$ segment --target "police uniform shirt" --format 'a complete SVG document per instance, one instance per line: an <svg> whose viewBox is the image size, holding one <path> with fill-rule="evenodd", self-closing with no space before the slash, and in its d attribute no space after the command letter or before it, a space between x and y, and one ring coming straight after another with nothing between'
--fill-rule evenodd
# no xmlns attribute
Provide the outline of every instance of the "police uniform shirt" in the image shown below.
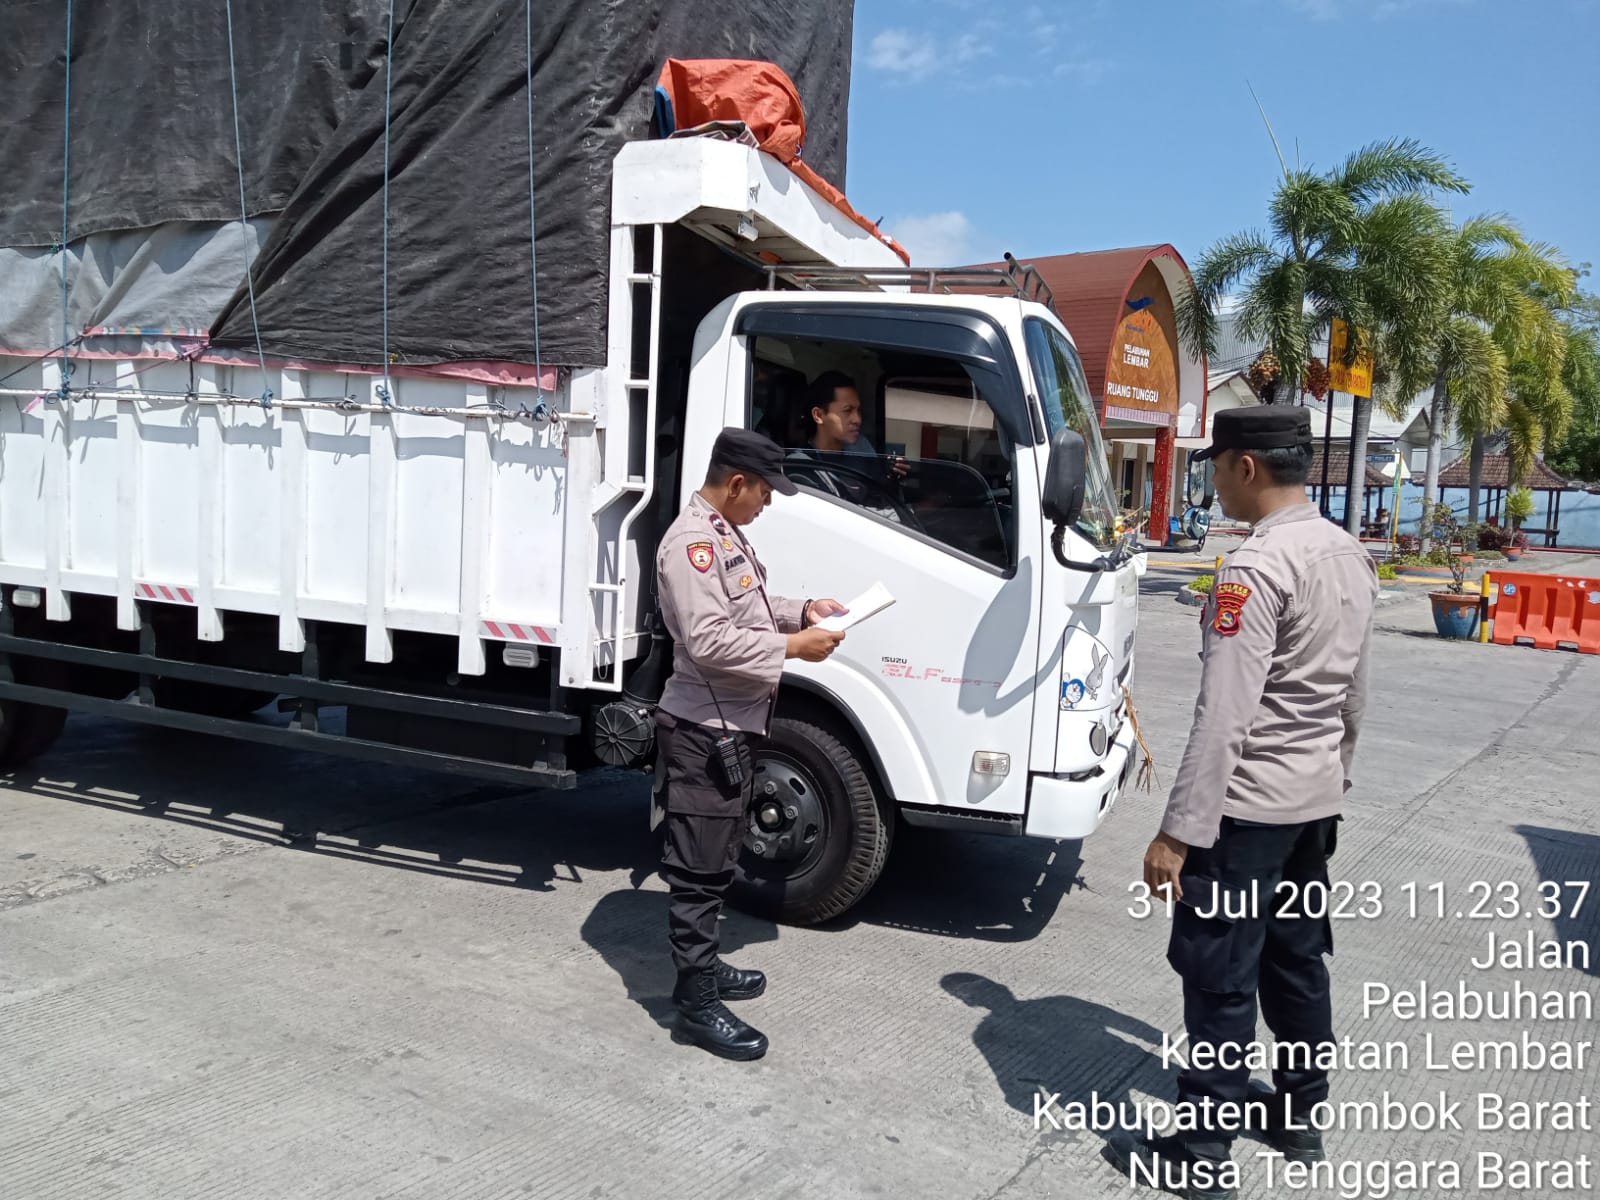
<svg viewBox="0 0 1600 1200"><path fill-rule="evenodd" d="M1349 784L1349 770L1366 699L1371 623L1378 586L1372 559L1360 544L1308 503L1283 508L1262 520L1223 564L1202 615L1202 677L1191 734L1160 828L1186 845L1208 847L1216 841L1222 816L1271 824L1306 822L1337 814Z"/></svg>
<svg viewBox="0 0 1600 1200"><path fill-rule="evenodd" d="M675 643L674 669L658 707L682 722L760 734L765 734L786 655L787 634L800 631L805 602L766 594L766 573L742 534L697 492L663 537L656 560L663 618Z"/></svg>

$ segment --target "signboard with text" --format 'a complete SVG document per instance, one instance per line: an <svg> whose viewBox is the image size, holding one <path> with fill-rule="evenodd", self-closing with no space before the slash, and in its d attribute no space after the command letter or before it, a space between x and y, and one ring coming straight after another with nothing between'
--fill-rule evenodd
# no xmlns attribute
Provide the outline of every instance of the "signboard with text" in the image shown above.
<svg viewBox="0 0 1600 1200"><path fill-rule="evenodd" d="M1372 396L1372 357L1363 331L1357 330L1359 353L1347 365L1345 361L1350 343L1350 327L1342 320L1335 318L1332 323L1328 364L1331 390L1368 398Z"/></svg>
<svg viewBox="0 0 1600 1200"><path fill-rule="evenodd" d="M1147 311L1138 311L1125 317L1113 335L1105 388L1105 403L1125 411L1147 412L1152 423L1168 425L1178 412L1178 392L1175 360L1168 338L1154 315Z"/></svg>

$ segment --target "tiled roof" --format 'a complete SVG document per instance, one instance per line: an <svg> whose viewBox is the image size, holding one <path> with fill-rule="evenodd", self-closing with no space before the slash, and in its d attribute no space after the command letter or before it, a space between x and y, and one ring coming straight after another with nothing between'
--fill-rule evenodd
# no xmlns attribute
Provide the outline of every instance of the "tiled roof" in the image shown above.
<svg viewBox="0 0 1600 1200"><path fill-rule="evenodd" d="M1350 452L1348 444L1341 444L1336 441L1331 444L1328 459L1328 482L1331 487L1343 488L1348 480ZM1323 446L1320 439L1313 444L1313 458L1309 486L1320 487L1323 477ZM1384 487L1392 485L1392 481L1368 463L1365 470L1365 484L1369 487Z"/></svg>
<svg viewBox="0 0 1600 1200"><path fill-rule="evenodd" d="M1487 487L1503 488L1510 486L1510 457L1503 454L1485 454L1480 485ZM1557 474L1542 462L1537 460L1522 485L1536 491L1565 490L1572 486L1565 478ZM1439 478L1440 487L1470 488L1470 459L1463 457L1441 470Z"/></svg>

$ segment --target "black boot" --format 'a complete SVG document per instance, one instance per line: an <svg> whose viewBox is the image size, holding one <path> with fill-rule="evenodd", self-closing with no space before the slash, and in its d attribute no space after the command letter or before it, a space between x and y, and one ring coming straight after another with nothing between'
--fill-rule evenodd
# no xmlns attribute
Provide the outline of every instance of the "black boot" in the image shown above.
<svg viewBox="0 0 1600 1200"><path fill-rule="evenodd" d="M1270 1118L1264 1133L1269 1143L1289 1161L1311 1164L1326 1160L1322 1132L1312 1129L1291 1130L1284 1128L1290 1102L1282 1093L1252 1082L1249 1095L1250 1101L1259 1101L1266 1106ZM1302 1116L1298 1123L1306 1124Z"/></svg>
<svg viewBox="0 0 1600 1200"><path fill-rule="evenodd" d="M1285 1159L1292 1162L1310 1164L1325 1161L1326 1155L1321 1132L1316 1130L1287 1130L1275 1124L1267 1130L1273 1146L1282 1153Z"/></svg>
<svg viewBox="0 0 1600 1200"><path fill-rule="evenodd" d="M733 1001L753 999L762 995L766 988L766 977L762 972L754 970L742 970L724 962L719 959L714 969L719 995L723 1001Z"/></svg>
<svg viewBox="0 0 1600 1200"><path fill-rule="evenodd" d="M681 971L672 998L678 1014L673 1029L674 1038L684 1040L720 1057L741 1061L758 1059L766 1053L769 1044L766 1037L736 1017L719 998L716 970L708 969Z"/></svg>

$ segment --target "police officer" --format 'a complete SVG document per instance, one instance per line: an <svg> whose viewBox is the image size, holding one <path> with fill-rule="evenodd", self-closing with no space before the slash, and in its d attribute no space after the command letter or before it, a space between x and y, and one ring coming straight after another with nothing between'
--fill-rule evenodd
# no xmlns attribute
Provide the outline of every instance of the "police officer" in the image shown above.
<svg viewBox="0 0 1600 1200"><path fill-rule="evenodd" d="M846 610L836 600L789 600L766 592L766 573L742 531L770 503L774 492L792 496L798 489L784 474L783 449L761 433L729 427L716 438L706 481L663 537L656 561L662 616L675 643L674 669L657 709L657 803L665 808L662 876L670 891L669 939L677 972L675 1034L720 1056L738 1060L758 1059L767 1049L767 1038L734 1015L722 1001L755 998L765 990L766 978L758 971L737 969L720 960L717 924L738 854L753 786L753 741L767 734L784 661L793 657L815 662L826 659L845 635L812 627L816 621Z"/></svg>
<svg viewBox="0 0 1600 1200"><path fill-rule="evenodd" d="M1260 406L1217 413L1212 444L1196 457L1215 459L1215 488L1225 513L1252 526L1246 540L1224 561L1202 615L1203 669L1191 733L1159 830L1144 859L1144 881L1154 893L1169 888L1174 904L1167 960L1182 980L1189 1053L1178 1081L1179 1100L1219 1115L1181 1138L1112 1143L1113 1161L1139 1157L1186 1184L1189 1197L1233 1197L1228 1118L1243 1117L1250 1071L1239 1061L1256 1037L1257 1003L1278 1044L1274 1086L1267 1135L1290 1160L1313 1162L1323 1158L1320 1134L1287 1130L1285 1116L1301 1117L1328 1095L1327 1072L1315 1067L1315 1051L1333 1040L1328 972L1322 957L1333 949L1326 909L1327 870L1365 702L1371 622L1378 588L1373 562L1360 544L1321 515L1304 490L1312 459L1311 416L1300 406Z"/></svg>

